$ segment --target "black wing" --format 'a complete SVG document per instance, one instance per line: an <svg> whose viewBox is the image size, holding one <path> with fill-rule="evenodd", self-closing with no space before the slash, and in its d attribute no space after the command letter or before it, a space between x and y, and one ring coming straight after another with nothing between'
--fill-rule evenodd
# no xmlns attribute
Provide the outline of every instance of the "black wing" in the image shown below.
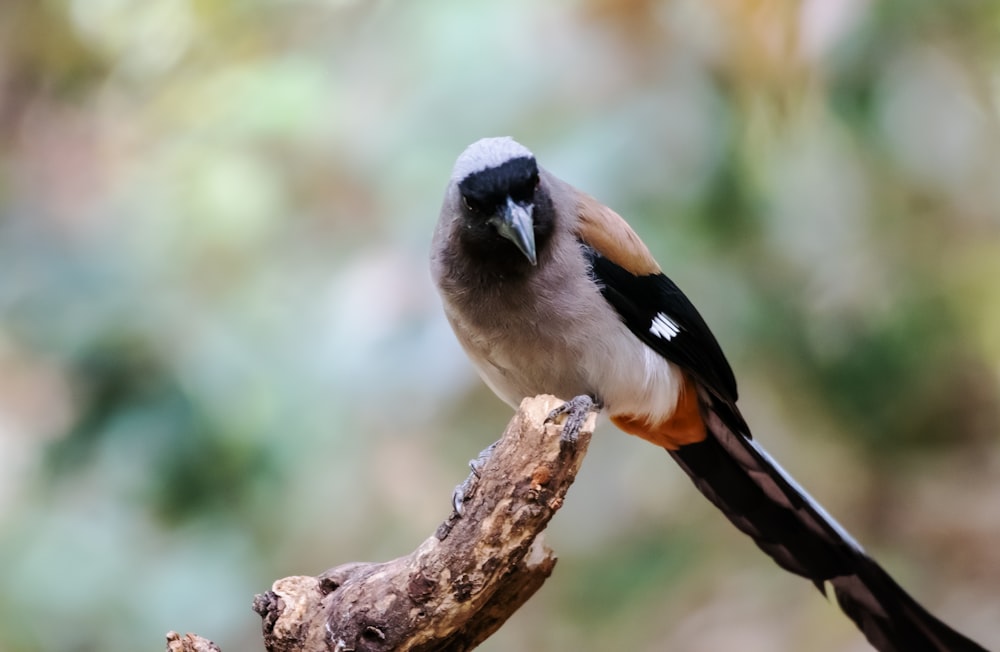
<svg viewBox="0 0 1000 652"><path fill-rule="evenodd" d="M693 304L671 279L661 273L641 276L635 275L603 256L593 248L583 244L590 266L592 277L600 288L603 296L613 306L629 329L644 343L668 360L676 364L711 392L714 406L727 425L749 437L749 429L735 405L738 398L737 384L731 368L715 337Z"/></svg>
<svg viewBox="0 0 1000 652"><path fill-rule="evenodd" d="M829 582L843 611L852 619L874 647L883 652L986 652L983 648L933 616L902 589L807 492L802 489L756 442L750 440L749 430L736 405L737 395L736 381L721 348L695 307L671 280L662 274L635 276L582 242L591 267L591 274L607 301L614 307L630 330L653 350L679 366L699 383L699 399L707 431L705 440L668 451L703 494L782 568L811 580L822 591Z"/></svg>

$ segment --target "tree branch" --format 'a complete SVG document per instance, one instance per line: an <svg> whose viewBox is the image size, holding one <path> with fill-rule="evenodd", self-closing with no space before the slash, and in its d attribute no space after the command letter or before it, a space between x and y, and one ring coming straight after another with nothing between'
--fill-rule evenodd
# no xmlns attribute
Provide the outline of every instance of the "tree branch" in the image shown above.
<svg viewBox="0 0 1000 652"><path fill-rule="evenodd" d="M499 628L540 587L552 571L557 558L543 543L541 533L559 507L581 464L594 427L594 413L589 413L578 429L580 413L569 415L566 429L545 419L564 402L548 395L525 400L492 451L463 486L462 516L453 513L411 554L383 563L352 562L331 569L316 577L296 576L277 580L269 592L256 596L253 608L262 616L265 647L271 652L302 652L461 651L473 649ZM193 652L200 648L168 647L169 652Z"/></svg>

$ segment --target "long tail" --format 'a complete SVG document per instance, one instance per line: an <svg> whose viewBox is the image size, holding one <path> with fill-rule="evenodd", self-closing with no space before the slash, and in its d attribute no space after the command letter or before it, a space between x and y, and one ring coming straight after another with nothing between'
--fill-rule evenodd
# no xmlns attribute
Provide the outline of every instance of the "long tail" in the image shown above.
<svg viewBox="0 0 1000 652"><path fill-rule="evenodd" d="M832 585L839 606L856 624L873 647L882 652L987 652L984 648L954 630L932 615L900 587L823 508L802 489L754 440L733 431L727 423L736 424L724 408L721 415L705 403L714 401L703 395L703 414L708 431L706 440L668 451L692 479L699 490L715 504L735 526L745 533L783 568L811 580L823 593L825 583Z"/></svg>

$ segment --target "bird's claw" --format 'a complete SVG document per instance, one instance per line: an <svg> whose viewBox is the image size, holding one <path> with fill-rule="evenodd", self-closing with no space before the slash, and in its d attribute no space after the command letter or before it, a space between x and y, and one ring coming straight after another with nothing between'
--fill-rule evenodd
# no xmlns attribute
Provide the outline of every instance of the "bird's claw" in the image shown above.
<svg viewBox="0 0 1000 652"><path fill-rule="evenodd" d="M573 398L551 411L546 419L546 423L557 421L560 417L565 416L561 437L564 442L571 443L576 442L580 431L584 424L590 412L600 407L589 395L581 395Z"/></svg>
<svg viewBox="0 0 1000 652"><path fill-rule="evenodd" d="M454 513L459 517L463 516L464 503L467 497L471 496L472 486L472 476L471 476L455 487L452 496L452 505Z"/></svg>
<svg viewBox="0 0 1000 652"><path fill-rule="evenodd" d="M478 454L476 458L469 461L469 465L471 472L467 478L460 484L455 487L452 497L452 505L456 515L461 517L464 509L464 505L474 493L483 468L488 461L499 442L494 442L489 446Z"/></svg>
<svg viewBox="0 0 1000 652"><path fill-rule="evenodd" d="M575 443L584 424L590 412L600 407L590 396L580 395L566 402L550 412L546 419L546 423L554 422L564 416L561 438L566 443ZM479 453L477 457L469 462L471 473L463 482L455 487L452 496L452 505L456 516L462 517L465 503L473 496L483 468L488 461L499 442L495 442Z"/></svg>

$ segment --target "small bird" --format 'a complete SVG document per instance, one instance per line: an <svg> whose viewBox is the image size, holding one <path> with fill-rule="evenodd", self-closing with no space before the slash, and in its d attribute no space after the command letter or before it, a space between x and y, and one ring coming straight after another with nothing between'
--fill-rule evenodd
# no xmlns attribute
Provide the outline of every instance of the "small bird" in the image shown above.
<svg viewBox="0 0 1000 652"><path fill-rule="evenodd" d="M696 487L782 568L811 580L823 593L829 584L842 611L854 621L873 647L883 652L986 652L983 648L943 623L910 597L823 508L759 446L737 406L737 382L718 342L692 303L664 273L642 241L619 214L540 167L531 151L509 137L481 139L468 147L455 162L432 244L431 269L449 321L460 343L490 389L514 408L523 398L545 393L568 399L587 396L604 410L617 427L665 449L693 481Z"/></svg>

